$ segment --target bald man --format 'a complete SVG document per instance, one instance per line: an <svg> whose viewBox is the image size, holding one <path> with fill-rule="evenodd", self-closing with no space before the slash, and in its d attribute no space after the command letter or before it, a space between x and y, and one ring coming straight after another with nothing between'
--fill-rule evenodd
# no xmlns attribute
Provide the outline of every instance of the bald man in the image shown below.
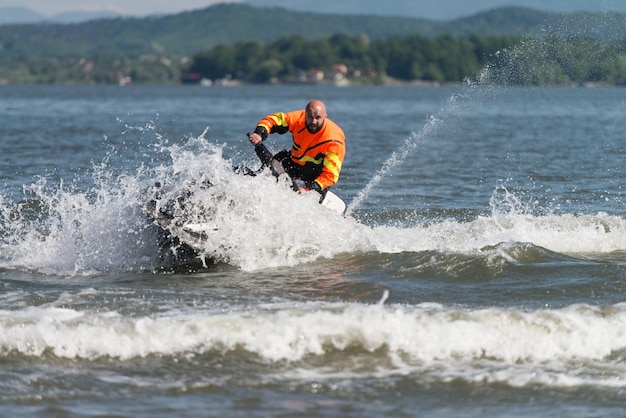
<svg viewBox="0 0 626 418"><path fill-rule="evenodd" d="M299 193L315 190L323 194L326 189L338 181L345 154L345 135L341 128L328 118L324 102L317 100L310 101L304 110L297 110L285 113L281 112L269 115L259 121L254 131L248 134L250 142L257 147L257 153L266 164L271 163L278 172L282 170L288 174L294 182ZM291 151L284 150L271 157L264 158L259 154L260 148L267 152L262 143L270 133L284 134L291 131L293 141Z"/></svg>

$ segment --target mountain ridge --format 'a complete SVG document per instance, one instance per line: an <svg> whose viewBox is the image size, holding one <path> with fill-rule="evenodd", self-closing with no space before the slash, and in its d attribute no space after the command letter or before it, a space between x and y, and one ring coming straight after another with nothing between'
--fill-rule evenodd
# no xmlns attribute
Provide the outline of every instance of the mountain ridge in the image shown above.
<svg viewBox="0 0 626 418"><path fill-rule="evenodd" d="M183 56L209 50L220 44L231 45L235 43L254 40L263 43L271 42L283 37L300 36L306 38L321 38L340 33L352 36L364 35L371 39L381 39L397 36L417 35L434 37L446 34L457 37L473 35L488 36L518 36L541 32L541 27L559 27L559 22L571 15L565 15L518 7L503 7L448 21L441 21L419 18L362 15L340 15L306 12L296 12L278 7L256 7L241 3L223 3L196 10L167 15L153 15L145 17L112 17L71 24L49 23L0 25L0 50L6 58L31 55L38 56L87 56L100 55L137 56L143 54L159 54ZM615 32L626 26L626 13L613 15L611 30ZM585 14L591 22L605 18L589 12ZM302 30L306 22L306 32Z"/></svg>

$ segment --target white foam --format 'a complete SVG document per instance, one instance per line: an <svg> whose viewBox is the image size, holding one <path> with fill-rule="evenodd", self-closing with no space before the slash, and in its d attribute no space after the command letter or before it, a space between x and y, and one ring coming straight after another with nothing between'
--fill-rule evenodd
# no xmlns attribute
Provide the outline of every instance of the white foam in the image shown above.
<svg viewBox="0 0 626 418"><path fill-rule="evenodd" d="M467 253L474 253L485 247L497 245L501 243L529 243L555 252L567 254L587 254L608 253L626 250L626 220L620 217L601 213L593 215L572 215L568 214L539 216L511 214L506 216L496 215L488 217L480 217L472 221L464 222L453 220L444 220L432 224L407 228L382 226L367 231L367 238L377 250L383 252L423 251L434 250Z"/></svg>
<svg viewBox="0 0 626 418"><path fill-rule="evenodd" d="M474 310L429 304L414 306L316 303L271 305L251 311L227 312L196 311L192 312L171 311L152 316L126 317L114 311L104 312L80 311L52 306L32 307L17 311L0 311L0 350L4 353L15 351L28 355L39 356L48 351L59 357L92 359L105 356L126 359L154 354L173 355L184 353L201 353L214 350L225 353L241 348L268 361L300 361L311 355L318 356L354 349L372 353L381 351L391 358L402 358L404 363L395 366L426 367L448 365L456 369L462 365L471 368L486 360L500 366L542 367L548 363L554 368L570 369L572 363L612 364L611 355L626 349L626 304L603 308L586 305L576 305L556 310L538 310L526 312L514 309L492 308Z"/></svg>

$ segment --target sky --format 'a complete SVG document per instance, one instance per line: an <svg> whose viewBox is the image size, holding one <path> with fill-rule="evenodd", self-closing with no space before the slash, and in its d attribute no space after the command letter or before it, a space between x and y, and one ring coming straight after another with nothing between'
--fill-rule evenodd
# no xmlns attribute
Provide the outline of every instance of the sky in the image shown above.
<svg viewBox="0 0 626 418"><path fill-rule="evenodd" d="M497 7L512 5L557 12L586 11L615 11L626 12L626 0L383 0L221 0L47 0L0 0L0 8L9 7L24 7L48 16L52 16L64 12L87 11L110 11L129 16L144 16L154 14L169 14L205 8L217 3L236 2L245 2L254 6L278 6L293 10L333 13L388 15L446 20L468 15Z"/></svg>

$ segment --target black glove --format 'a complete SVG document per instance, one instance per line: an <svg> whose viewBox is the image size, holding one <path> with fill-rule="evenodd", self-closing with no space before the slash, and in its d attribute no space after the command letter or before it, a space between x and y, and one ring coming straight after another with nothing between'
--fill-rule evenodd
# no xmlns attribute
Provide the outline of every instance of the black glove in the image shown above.
<svg viewBox="0 0 626 418"><path fill-rule="evenodd" d="M321 194L323 194L322 188L318 182L312 181L306 183L306 187L310 190L312 190L316 191Z"/></svg>
<svg viewBox="0 0 626 418"><path fill-rule="evenodd" d="M254 131L254 133L256 133L260 135L263 141L267 138L268 134L268 133L265 127L261 126L257 126Z"/></svg>

